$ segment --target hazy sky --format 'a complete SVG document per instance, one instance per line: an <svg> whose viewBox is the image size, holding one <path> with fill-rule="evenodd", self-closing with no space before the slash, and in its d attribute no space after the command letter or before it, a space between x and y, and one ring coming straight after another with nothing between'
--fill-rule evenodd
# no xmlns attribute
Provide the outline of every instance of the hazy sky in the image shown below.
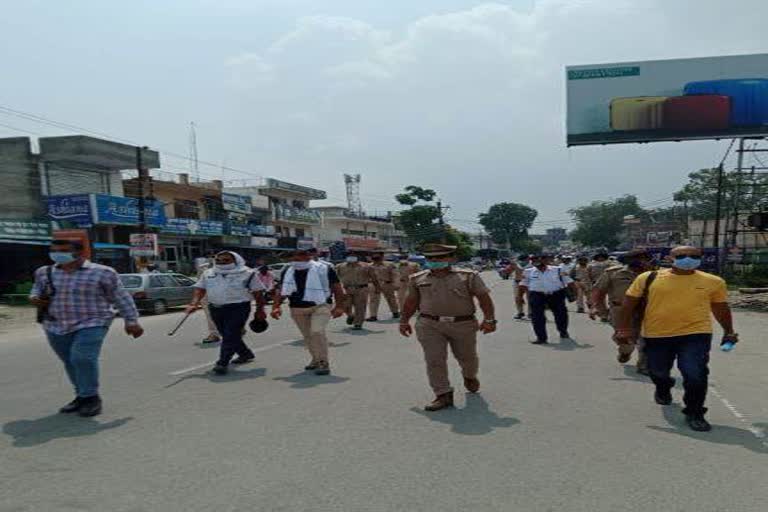
<svg viewBox="0 0 768 512"><path fill-rule="evenodd" d="M0 0L1 105L178 153L188 154L188 122L197 122L200 159L252 173L224 172L227 180L266 175L325 188L337 204L344 199L342 172L361 172L363 203L370 211L393 209L391 196L410 183L436 188L452 209L449 216L460 228L495 201L524 202L540 210L538 231L566 219L568 207L633 192L645 203L660 203L684 182L688 171L717 164L726 146L724 142L671 143L566 149L564 65L768 52L768 2L761 0L521 0L486 2L463 0L88 0L68 1ZM0 123L48 135L72 133L0 113ZM166 170L187 170L188 162L162 155ZM219 167L201 166L203 176L221 178ZM0 125L0 136L24 135Z"/></svg>

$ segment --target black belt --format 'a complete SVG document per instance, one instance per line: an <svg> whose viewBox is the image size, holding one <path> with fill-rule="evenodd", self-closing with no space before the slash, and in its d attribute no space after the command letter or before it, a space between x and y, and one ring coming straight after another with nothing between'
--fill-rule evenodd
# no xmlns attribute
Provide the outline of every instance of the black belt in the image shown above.
<svg viewBox="0 0 768 512"><path fill-rule="evenodd" d="M385 281L381 283L385 284L391 284L394 282L392 281Z"/></svg>
<svg viewBox="0 0 768 512"><path fill-rule="evenodd" d="M216 309L229 308L240 306L241 306L245 304L251 305L251 301L242 301L244 302L233 303L221 304L219 305L210 303L208 304L210 308Z"/></svg>
<svg viewBox="0 0 768 512"><path fill-rule="evenodd" d="M453 316L438 316L420 313L419 317L442 322L459 322L466 321L475 320L475 315Z"/></svg>
<svg viewBox="0 0 768 512"><path fill-rule="evenodd" d="M560 288L562 289L552 292L547 292L533 291L529 291L529 293L534 294L538 294L550 296L548 295L554 295L565 291L565 288Z"/></svg>
<svg viewBox="0 0 768 512"><path fill-rule="evenodd" d="M346 285L347 288L366 288L370 285L367 284L363 284L365 285Z"/></svg>
<svg viewBox="0 0 768 512"><path fill-rule="evenodd" d="M613 301L612 300L611 305L616 306L622 306L623 304L623 302Z"/></svg>

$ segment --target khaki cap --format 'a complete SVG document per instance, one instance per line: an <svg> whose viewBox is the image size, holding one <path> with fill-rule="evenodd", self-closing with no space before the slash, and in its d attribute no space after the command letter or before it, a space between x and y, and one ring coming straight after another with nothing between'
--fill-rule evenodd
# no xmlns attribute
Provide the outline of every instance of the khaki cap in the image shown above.
<svg viewBox="0 0 768 512"><path fill-rule="evenodd" d="M440 244L425 244L421 249L422 254L426 257L431 257L446 256L454 254L457 250L457 246Z"/></svg>

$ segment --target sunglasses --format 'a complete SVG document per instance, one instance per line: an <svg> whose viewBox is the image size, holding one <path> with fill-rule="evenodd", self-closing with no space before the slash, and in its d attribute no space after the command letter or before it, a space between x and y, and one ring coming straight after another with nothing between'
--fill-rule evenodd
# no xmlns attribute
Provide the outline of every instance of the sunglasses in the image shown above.
<svg viewBox="0 0 768 512"><path fill-rule="evenodd" d="M677 260L687 258L691 258L697 260L703 259L701 255L695 255L683 254L681 255L677 255L673 257Z"/></svg>

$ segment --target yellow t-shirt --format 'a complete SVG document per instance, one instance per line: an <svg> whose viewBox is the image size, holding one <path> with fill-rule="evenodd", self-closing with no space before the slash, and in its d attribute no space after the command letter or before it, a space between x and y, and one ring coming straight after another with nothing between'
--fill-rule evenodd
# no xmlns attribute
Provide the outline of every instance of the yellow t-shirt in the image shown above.
<svg viewBox="0 0 768 512"><path fill-rule="evenodd" d="M727 290L724 280L717 276L699 271L689 275L674 274L670 269L663 269L658 271L656 278L650 286L647 305L642 326L642 336L649 338L672 337L713 332L711 317L711 304L727 302ZM629 297L641 298L650 272L645 272L636 278L626 293Z"/></svg>

